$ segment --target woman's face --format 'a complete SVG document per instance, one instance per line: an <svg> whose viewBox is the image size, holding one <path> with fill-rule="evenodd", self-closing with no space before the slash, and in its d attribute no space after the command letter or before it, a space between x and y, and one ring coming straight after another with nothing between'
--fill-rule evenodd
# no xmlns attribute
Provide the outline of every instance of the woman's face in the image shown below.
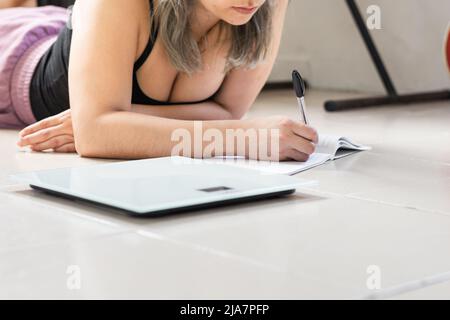
<svg viewBox="0 0 450 320"><path fill-rule="evenodd" d="M267 1L265 0L200 0L201 4L212 14L218 18L230 24L235 26L242 25L248 23L261 6Z"/></svg>

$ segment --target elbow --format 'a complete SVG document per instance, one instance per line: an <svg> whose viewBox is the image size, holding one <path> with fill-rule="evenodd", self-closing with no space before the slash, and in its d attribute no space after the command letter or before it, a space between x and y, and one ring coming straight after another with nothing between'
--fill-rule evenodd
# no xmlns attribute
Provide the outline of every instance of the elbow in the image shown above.
<svg viewBox="0 0 450 320"><path fill-rule="evenodd" d="M73 119L72 123L73 127L75 148L78 155L84 158L109 158L108 155L106 145L111 135L111 131L105 124L104 118L106 114L87 115L78 113L73 115Z"/></svg>
<svg viewBox="0 0 450 320"><path fill-rule="evenodd" d="M239 109L231 112L230 111L231 120L242 120L247 113L248 108L238 108Z"/></svg>
<svg viewBox="0 0 450 320"><path fill-rule="evenodd" d="M100 156L98 151L93 142L81 137L77 136L76 138L75 136L75 148L78 155L83 158L97 158Z"/></svg>
<svg viewBox="0 0 450 320"><path fill-rule="evenodd" d="M218 101L216 100L215 102L222 110L221 120L242 120L242 119L247 113L250 109L253 103L253 102L248 101L244 101L247 99L240 99L236 98L235 101L241 100L245 100L238 103L234 102L230 103L227 102L229 101Z"/></svg>
<svg viewBox="0 0 450 320"><path fill-rule="evenodd" d="M223 105L223 107L227 112L227 116L225 120L242 120L242 119L247 113L247 112L250 108L251 107L244 106L224 107Z"/></svg>
<svg viewBox="0 0 450 320"><path fill-rule="evenodd" d="M242 120L252 106L252 104L251 103L241 102L243 103L227 106L223 106L228 112L230 116L230 120Z"/></svg>
<svg viewBox="0 0 450 320"><path fill-rule="evenodd" d="M76 150L78 155L82 158L98 158L100 157L99 154L92 150L87 148L81 148L78 146L76 146Z"/></svg>
<svg viewBox="0 0 450 320"><path fill-rule="evenodd" d="M242 120L244 117L246 113L242 114L240 114L232 115L232 120Z"/></svg>
<svg viewBox="0 0 450 320"><path fill-rule="evenodd" d="M80 128L76 128L74 131L75 148L78 155L84 158L96 158L101 157L100 151L97 145L96 136L92 129L89 129L89 126L84 126Z"/></svg>

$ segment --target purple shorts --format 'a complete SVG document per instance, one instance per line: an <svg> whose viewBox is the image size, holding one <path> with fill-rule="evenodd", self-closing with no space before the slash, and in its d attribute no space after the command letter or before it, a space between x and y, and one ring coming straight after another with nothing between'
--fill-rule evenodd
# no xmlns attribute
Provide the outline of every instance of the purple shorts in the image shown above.
<svg viewBox="0 0 450 320"><path fill-rule="evenodd" d="M0 128L19 129L36 122L30 105L29 90L34 71L42 56L55 41L58 35L67 22L68 10L57 7L49 6L37 8L16 8L0 10Z"/></svg>

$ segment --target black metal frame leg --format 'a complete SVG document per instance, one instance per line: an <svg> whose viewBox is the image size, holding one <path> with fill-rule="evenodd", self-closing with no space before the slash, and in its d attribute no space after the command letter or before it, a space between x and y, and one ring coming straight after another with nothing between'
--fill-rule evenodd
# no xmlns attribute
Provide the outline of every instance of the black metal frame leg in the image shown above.
<svg viewBox="0 0 450 320"><path fill-rule="evenodd" d="M373 61L387 93L386 96L347 100L327 101L325 104L325 109L331 112L359 108L384 105L406 104L437 101L446 100L450 100L450 90L432 92L416 93L404 95L399 95L392 81L378 50L377 49L363 18L354 0L346 0L348 6L355 22Z"/></svg>

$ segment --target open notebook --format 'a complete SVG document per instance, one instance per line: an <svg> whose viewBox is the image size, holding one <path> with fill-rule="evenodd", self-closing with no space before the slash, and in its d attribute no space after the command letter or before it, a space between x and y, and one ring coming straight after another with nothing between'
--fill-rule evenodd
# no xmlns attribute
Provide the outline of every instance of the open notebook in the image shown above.
<svg viewBox="0 0 450 320"><path fill-rule="evenodd" d="M209 159L203 161L209 163L218 163L254 169L267 174L278 174L293 175L313 168L324 164L327 162L345 157L357 152L370 150L370 147L364 146L351 141L350 139L344 137L329 135L322 135L320 138L315 155L314 153L307 162L297 162L293 161L283 162L272 162L252 160L248 160L243 158L232 157Z"/></svg>

